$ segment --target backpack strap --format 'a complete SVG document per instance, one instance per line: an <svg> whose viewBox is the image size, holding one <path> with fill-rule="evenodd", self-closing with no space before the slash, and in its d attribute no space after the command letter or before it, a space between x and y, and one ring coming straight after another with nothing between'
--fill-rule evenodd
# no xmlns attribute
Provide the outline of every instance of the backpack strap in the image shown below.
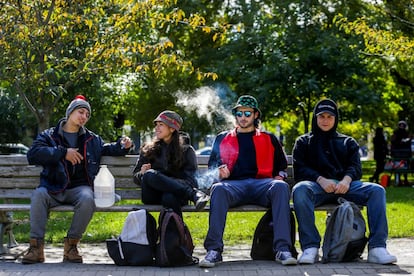
<svg viewBox="0 0 414 276"><path fill-rule="evenodd" d="M118 247L121 259L124 260L125 260L125 258L123 252L122 246L122 242L119 236L117 239Z"/></svg>
<svg viewBox="0 0 414 276"><path fill-rule="evenodd" d="M159 219L159 225L160 225L159 229L159 233L160 241L162 241L165 239L165 235L169 219L169 218L173 212L164 209L160 212ZM160 249L160 262L165 265L169 264L171 262L169 262L167 254L166 249L163 243L162 242L159 251Z"/></svg>
<svg viewBox="0 0 414 276"><path fill-rule="evenodd" d="M338 207L336 207L332 213L328 215L331 217L327 218L327 223L325 232L324 237L322 249L323 254L322 259L322 263L327 263L329 260L329 250L331 247L331 240L330 238L333 234L333 223L330 223L330 222L336 215L338 211Z"/></svg>

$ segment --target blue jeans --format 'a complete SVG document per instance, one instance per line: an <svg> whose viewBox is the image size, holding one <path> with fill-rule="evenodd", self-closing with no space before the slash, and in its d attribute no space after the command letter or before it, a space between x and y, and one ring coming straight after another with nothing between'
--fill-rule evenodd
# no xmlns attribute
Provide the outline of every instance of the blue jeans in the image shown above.
<svg viewBox="0 0 414 276"><path fill-rule="evenodd" d="M301 181L294 186L292 192L295 212L298 223L299 238L302 251L308 248L315 247L320 248L321 237L315 225L315 218L314 211L315 207L328 203L337 203L337 199L341 197L358 205L366 206L367 211L369 234L369 249L377 247L386 247L386 242L388 235L388 227L386 215L386 202L385 189L380 185L372 183L357 181L351 182L349 191L345 194L339 195L325 192L321 186L315 182L311 181Z"/></svg>
<svg viewBox="0 0 414 276"><path fill-rule="evenodd" d="M68 189L61 193L55 194L48 193L47 189L43 187L37 188L33 193L31 198L30 221L30 238L39 239L44 239L46 226L50 208L65 204L74 206L74 212L70 228L67 233L67 238L80 239L85 231L92 217L95 210L94 194L90 186L80 186L70 189Z"/></svg>
<svg viewBox="0 0 414 276"><path fill-rule="evenodd" d="M283 181L270 178L260 179L250 179L240 180L224 180L213 185L211 189L210 209L209 218L209 229L204 244L205 250L210 250L223 251L223 236L228 209L232 207L249 204L253 204L272 208L274 236L273 247L274 251L289 251L290 245L292 244L290 236L290 205L289 207L290 192L288 184ZM240 227L244 227L241 223L237 222Z"/></svg>

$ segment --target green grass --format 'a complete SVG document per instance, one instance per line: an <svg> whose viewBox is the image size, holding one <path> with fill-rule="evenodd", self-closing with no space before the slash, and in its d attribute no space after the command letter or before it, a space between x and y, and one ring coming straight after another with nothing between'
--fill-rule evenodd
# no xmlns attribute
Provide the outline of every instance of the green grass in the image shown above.
<svg viewBox="0 0 414 276"><path fill-rule="evenodd" d="M392 186L387 188L387 213L389 228L389 238L404 237L414 237L414 189L410 187L394 187ZM264 212L229 212L224 235L225 244L228 245L244 243L251 243L255 227ZM120 234L127 213L95 213L95 214L82 240L84 242L102 242L106 239ZM47 243L61 243L70 225L72 213L60 213L52 212L47 227L47 231L45 239ZM184 219L190 229L195 245L202 245L208 228L208 212L198 212L192 213L188 212L184 214ZM29 216L28 212L15 212L14 215L16 222L14 231L17 241L23 242L27 242L29 238ZM371 161L363 161L363 168L364 175L363 180L367 180L371 176L376 164ZM322 236L324 232L326 212L316 212L316 224ZM409 175L409 180L414 183L414 175ZM157 219L159 214L152 213ZM363 212L366 219L366 209Z"/></svg>

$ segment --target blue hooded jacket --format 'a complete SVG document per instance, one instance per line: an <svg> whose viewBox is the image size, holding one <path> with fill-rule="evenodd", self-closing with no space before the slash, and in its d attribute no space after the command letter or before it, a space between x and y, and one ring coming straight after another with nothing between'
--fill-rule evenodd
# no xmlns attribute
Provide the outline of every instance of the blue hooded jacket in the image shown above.
<svg viewBox="0 0 414 276"><path fill-rule="evenodd" d="M68 171L68 164L65 158L68 149L64 146L62 126L66 123L66 119L61 119L57 126L45 130L37 136L27 154L28 164L35 165L42 165L43 169L40 175L40 182L39 187L45 187L51 193L59 193L65 190L70 183L70 179ZM79 150L83 157L86 175L88 184L93 190L93 181L99 170L100 161L102 155L119 156L127 154L129 150L121 148L120 139L115 143L104 143L101 137L95 134L84 127L79 130Z"/></svg>

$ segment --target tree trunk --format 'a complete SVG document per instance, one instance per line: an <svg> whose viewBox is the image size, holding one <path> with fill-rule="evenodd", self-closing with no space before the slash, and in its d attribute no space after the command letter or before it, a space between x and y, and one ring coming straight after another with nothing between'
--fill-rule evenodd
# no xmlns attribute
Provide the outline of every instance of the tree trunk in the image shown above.
<svg viewBox="0 0 414 276"><path fill-rule="evenodd" d="M37 117L38 119L38 126L37 133L39 133L44 130L50 127L50 115L45 113L44 113L40 115L42 116Z"/></svg>

